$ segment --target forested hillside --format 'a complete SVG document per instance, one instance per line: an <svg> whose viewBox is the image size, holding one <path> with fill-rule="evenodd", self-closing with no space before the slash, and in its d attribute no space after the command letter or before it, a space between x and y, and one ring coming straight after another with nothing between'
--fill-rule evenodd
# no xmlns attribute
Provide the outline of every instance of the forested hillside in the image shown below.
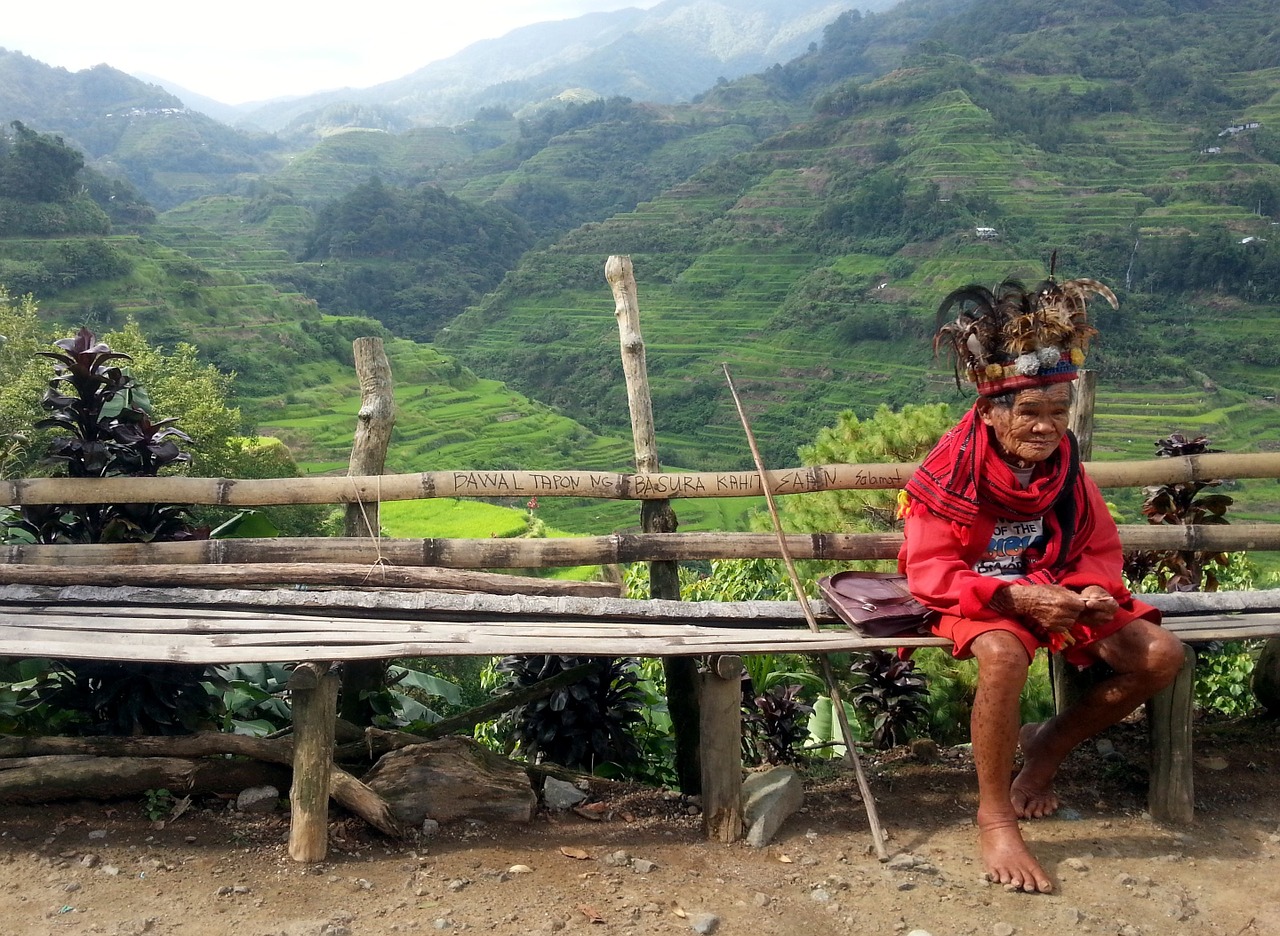
<svg viewBox="0 0 1280 936"><path fill-rule="evenodd" d="M847 14L827 30L821 49L761 77L776 93L812 99L814 116L731 160L722 161L634 211L574 232L549 249L532 252L496 293L452 325L442 344L479 370L499 375L600 429L626 420L618 366L606 351L609 331L603 257L628 252L636 265L663 446L681 464L707 465L745 457L718 363L727 359L744 375L774 460L786 460L833 411L922 398L956 399L947 370L931 361L932 308L949 289L971 279L990 284L1011 273L1038 278L1056 249L1062 274L1100 277L1121 293L1121 312L1097 312L1103 336L1092 361L1112 388L1144 394L1138 406L1116 404L1099 437L1101 453L1149 454L1152 440L1175 423L1203 428L1220 440L1264 445L1277 438L1270 401L1280 318L1280 251L1271 220L1280 207L1280 52L1267 3L1245 1L1213 5L1116 3L1061 8L1042 3L907 3L876 17Z"/></svg>
<svg viewBox="0 0 1280 936"><path fill-rule="evenodd" d="M247 415L285 435L314 468L340 467L342 436L329 426L354 414L354 386L342 377L353 334L384 326L397 337L397 366L426 375L404 399L393 462L411 468L512 466L510 458L625 469L629 428L605 258L623 252L635 260L663 463L693 468L742 467L750 462L719 365L730 362L771 464L785 464L844 408L866 415L881 403L966 400L929 348L937 299L961 283L1043 275L1055 250L1060 275L1101 278L1120 295L1120 311L1094 310L1101 333L1089 363L1101 372L1097 456L1149 456L1155 440L1175 430L1208 433L1218 447L1240 450L1280 444L1275 398L1280 322L1280 34L1265 0L1096 0L1064 7L1041 0L908 0L881 14L843 13L810 52L760 74L710 87L691 104L662 106L620 98L571 103L522 120L490 107L456 128L348 129L294 153L277 138L204 132L184 115L137 114L118 139L153 139L153 150L132 148L166 211L152 224L148 206L77 137L14 130L3 158L36 146L61 159L69 147L102 172L75 169L84 187L7 216L77 219L0 238L0 283L35 292L45 315L71 325L116 326L133 317L155 341L193 340L214 364L238 372ZM1273 484L1249 486L1247 511L1280 513ZM85 140L118 128L108 119L83 117ZM181 150L204 142L216 164L183 161ZM220 192L176 204L180 192ZM378 116L350 111L353 127ZM5 200L25 197L6 181Z"/></svg>

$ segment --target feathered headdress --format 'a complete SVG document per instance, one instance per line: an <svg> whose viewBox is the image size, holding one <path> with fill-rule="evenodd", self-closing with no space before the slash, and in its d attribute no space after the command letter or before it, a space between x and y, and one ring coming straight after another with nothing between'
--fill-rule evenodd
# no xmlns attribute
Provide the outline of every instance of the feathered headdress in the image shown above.
<svg viewBox="0 0 1280 936"><path fill-rule="evenodd" d="M1008 278L993 290L973 284L954 290L943 299L937 313L938 326L934 341L935 355L945 345L955 361L957 385L963 368L965 378L976 385L980 396L994 396L1031 387L1073 380L1084 361L1089 339L1098 333L1086 320L1086 299L1091 294L1100 295L1118 310L1118 301L1110 289L1094 279L1077 279L1058 284L1054 278L1055 254L1051 259L1049 277L1029 290L1022 282ZM951 310L959 305L959 315L951 320Z"/></svg>

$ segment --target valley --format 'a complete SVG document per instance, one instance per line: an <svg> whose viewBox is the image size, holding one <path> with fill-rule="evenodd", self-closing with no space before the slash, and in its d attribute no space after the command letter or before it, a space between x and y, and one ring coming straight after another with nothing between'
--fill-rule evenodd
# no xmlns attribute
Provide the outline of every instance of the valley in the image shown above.
<svg viewBox="0 0 1280 936"><path fill-rule="evenodd" d="M1206 13L1139 6L987 16L1004 31L1001 43L980 43L970 28L993 4L910 0L884 12L839 16L807 53L765 71L716 84L687 104L586 101L519 117L490 106L457 126L386 130L372 106L311 113L307 131L238 138L230 128L158 114L135 114L120 167L146 166L147 191L161 195L154 224L115 223L104 247L126 270L59 280L55 269L77 236L0 236L0 280L16 294L29 282L48 321L106 331L134 319L155 343L194 342L203 358L236 375L237 398L251 429L286 441L304 471L343 471L359 401L348 346L360 334L383 334L395 374L398 412L388 471L519 467L627 470L632 457L612 298L602 272L609 254L630 254L635 265L663 466L699 470L750 467L750 457L723 381L722 362L734 371L770 466L786 466L839 413L929 401L968 405L930 346L936 300L960 283L1044 277L1056 251L1058 276L1100 278L1121 296L1121 311L1093 310L1100 333L1088 364L1100 372L1095 458L1145 458L1168 433L1205 434L1224 451L1270 450L1280 444L1276 407L1280 311L1280 58L1259 22L1266 4L1237 0ZM366 195L371 179L406 206L415 187L434 185L443 217L502 219L529 240L514 261L435 249L424 255L372 246L374 225L401 221ZM550 527L581 534L635 525L635 510L619 504L549 502L538 511ZM682 529L742 529L750 502L681 502ZM1233 484L1233 518L1273 519L1280 507L1274 481ZM325 254L308 254L322 217L337 218ZM408 284L389 294L360 286L393 280ZM1116 505L1136 521L1136 493ZM204 162L182 155L193 143L207 151ZM87 135L88 119L63 131ZM1142 63L1125 58L1142 44Z"/></svg>

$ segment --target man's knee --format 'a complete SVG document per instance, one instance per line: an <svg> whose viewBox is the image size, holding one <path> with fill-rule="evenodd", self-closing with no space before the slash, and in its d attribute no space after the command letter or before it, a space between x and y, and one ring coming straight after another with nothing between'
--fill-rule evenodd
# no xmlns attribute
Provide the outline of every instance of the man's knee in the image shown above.
<svg viewBox="0 0 1280 936"><path fill-rule="evenodd" d="M980 679L984 673L990 675L997 673L1004 679L1016 678L1024 681L1031 661L1027 649L1021 640L1011 632L1002 630L992 630L979 635L969 647L978 662Z"/></svg>
<svg viewBox="0 0 1280 936"><path fill-rule="evenodd" d="M1097 655L1107 663L1118 673L1127 673L1141 678L1152 694L1173 682L1184 664L1184 645L1176 636L1164 629L1143 619L1137 619L1115 634L1100 641Z"/></svg>
<svg viewBox="0 0 1280 936"><path fill-rule="evenodd" d="M1170 632L1159 627L1155 627L1147 656L1147 670L1151 675L1152 681L1162 688L1172 683L1183 667L1185 660L1185 650L1183 642Z"/></svg>

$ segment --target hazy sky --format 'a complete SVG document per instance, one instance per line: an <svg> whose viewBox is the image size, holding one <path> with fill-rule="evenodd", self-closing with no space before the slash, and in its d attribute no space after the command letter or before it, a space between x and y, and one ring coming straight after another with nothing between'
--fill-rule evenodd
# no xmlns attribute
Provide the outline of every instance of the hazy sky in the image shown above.
<svg viewBox="0 0 1280 936"><path fill-rule="evenodd" d="M502 35L522 25L629 7L652 8L659 0L357 0L339 5L293 0L222 0L198 5L166 0L5 0L0 18L0 46L74 72L103 62L128 73L147 72L228 104L348 86L365 87L403 76L435 60L447 58L473 42Z"/></svg>

